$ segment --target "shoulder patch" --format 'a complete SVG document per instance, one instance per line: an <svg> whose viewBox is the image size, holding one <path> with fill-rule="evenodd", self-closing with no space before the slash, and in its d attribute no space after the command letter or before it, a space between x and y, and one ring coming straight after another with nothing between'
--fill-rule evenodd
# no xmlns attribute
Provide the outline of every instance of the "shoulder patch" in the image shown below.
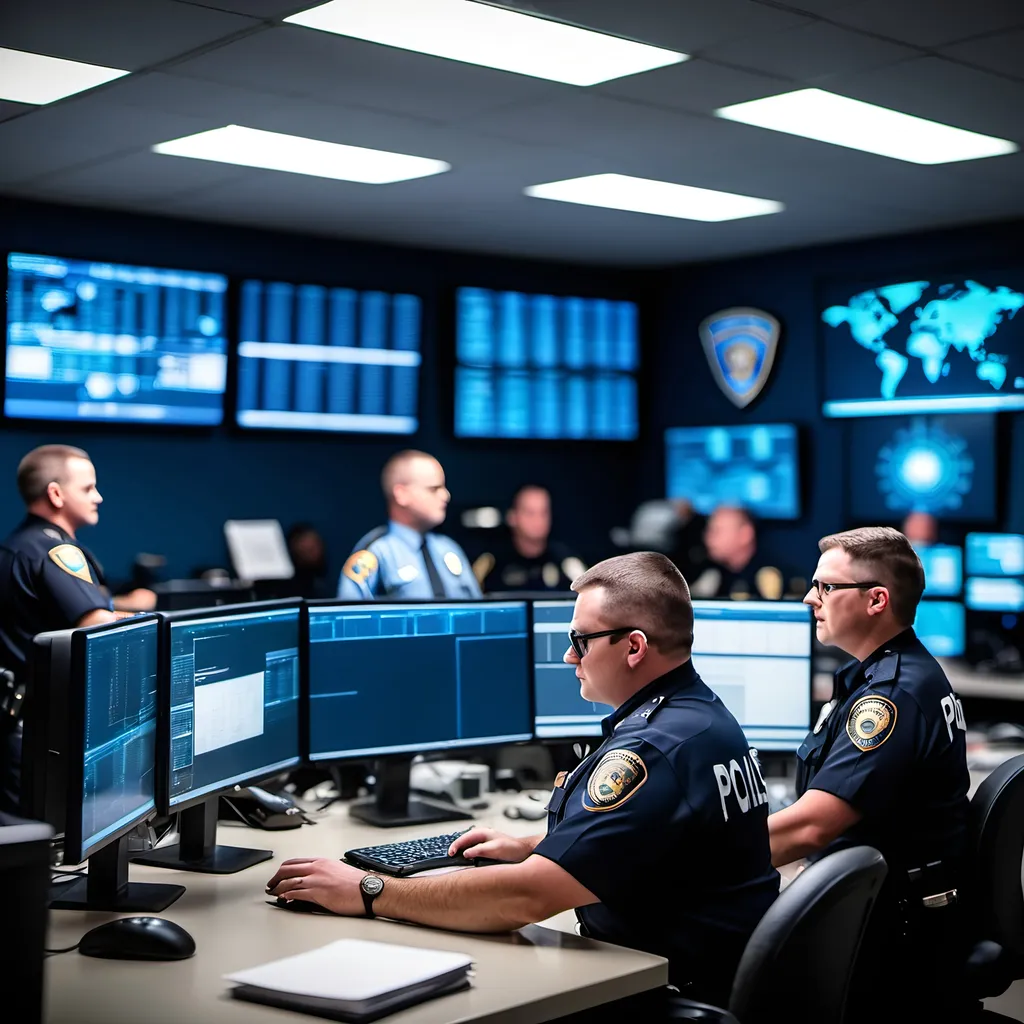
<svg viewBox="0 0 1024 1024"><path fill-rule="evenodd" d="M774 566L765 566L757 571L755 575L755 584L761 596L769 600L780 600L783 595L783 574Z"/></svg>
<svg viewBox="0 0 1024 1024"><path fill-rule="evenodd" d="M648 772L643 760L635 751L624 749L615 749L603 755L590 774L582 799L584 809L594 812L608 811L620 806L630 798L647 780Z"/></svg>
<svg viewBox="0 0 1024 1024"><path fill-rule="evenodd" d="M353 553L346 562L343 569L343 575L359 584L365 584L371 575L378 569L379 563L377 557L371 552L365 549Z"/></svg>
<svg viewBox="0 0 1024 1024"><path fill-rule="evenodd" d="M78 547L64 543L51 548L48 553L51 560L63 571L90 584L94 583L85 555Z"/></svg>
<svg viewBox="0 0 1024 1024"><path fill-rule="evenodd" d="M874 750L883 744L893 733L897 717L897 708L892 701L884 697L873 695L860 698L851 708L846 725L847 734L856 747L864 751Z"/></svg>

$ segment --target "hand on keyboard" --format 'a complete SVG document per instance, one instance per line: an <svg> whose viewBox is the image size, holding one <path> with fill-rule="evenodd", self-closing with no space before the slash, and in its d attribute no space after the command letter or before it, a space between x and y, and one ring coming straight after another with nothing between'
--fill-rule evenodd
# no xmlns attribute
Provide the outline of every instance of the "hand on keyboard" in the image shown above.
<svg viewBox="0 0 1024 1024"><path fill-rule="evenodd" d="M347 862L370 871L395 876L408 876L419 872L440 868L491 864L496 862L486 857L466 858L459 853L451 856L450 851L464 833L456 833L347 851L343 857ZM475 829L468 834L479 834L491 830Z"/></svg>

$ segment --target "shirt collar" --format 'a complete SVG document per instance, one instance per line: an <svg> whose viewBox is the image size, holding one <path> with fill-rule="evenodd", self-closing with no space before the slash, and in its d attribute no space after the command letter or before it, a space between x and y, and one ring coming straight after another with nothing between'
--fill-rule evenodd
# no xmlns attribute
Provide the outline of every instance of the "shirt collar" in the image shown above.
<svg viewBox="0 0 1024 1024"><path fill-rule="evenodd" d="M66 543L70 543L77 544L77 540L58 525L47 519L34 513L27 513L25 521L27 525L34 525L53 530L60 534Z"/></svg>
<svg viewBox="0 0 1024 1024"><path fill-rule="evenodd" d="M671 694L692 684L697 677L691 658L682 664L650 682L621 705L602 721L602 732L605 737L611 735L616 726L656 696L667 697Z"/></svg>
<svg viewBox="0 0 1024 1024"><path fill-rule="evenodd" d="M409 547L413 550L418 552L422 547L425 541L425 536L409 526L397 522L393 520L389 520L389 532L395 534Z"/></svg>
<svg viewBox="0 0 1024 1024"><path fill-rule="evenodd" d="M913 627L908 627L877 648L861 662L852 661L843 666L836 674L836 679L841 696L848 694L858 687L862 681L870 677L876 666L888 655L903 653L918 641Z"/></svg>

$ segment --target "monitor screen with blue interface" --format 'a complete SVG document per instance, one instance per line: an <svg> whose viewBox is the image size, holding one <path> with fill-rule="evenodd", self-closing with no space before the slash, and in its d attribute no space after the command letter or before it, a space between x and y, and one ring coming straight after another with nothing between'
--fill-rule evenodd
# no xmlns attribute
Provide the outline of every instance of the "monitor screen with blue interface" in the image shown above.
<svg viewBox="0 0 1024 1024"><path fill-rule="evenodd" d="M959 597L963 584L963 551L958 545L935 544L933 545L916 545L915 549L922 563L925 575L925 584L924 595L930 597Z"/></svg>
<svg viewBox="0 0 1024 1024"><path fill-rule="evenodd" d="M16 253L8 254L6 384L4 410L8 417L26 419L112 421L183 425L216 425L222 421L227 359L225 332L226 279L223 275Z"/></svg>
<svg viewBox="0 0 1024 1024"><path fill-rule="evenodd" d="M420 605L378 604L309 606L310 759L314 760L378 756L523 741L532 739L532 711L526 602L456 602Z"/></svg>
<svg viewBox="0 0 1024 1024"><path fill-rule="evenodd" d="M457 293L455 420L455 434L460 437L562 439L632 440L638 436L637 373L639 362L638 310L635 303L600 299L569 298L461 287Z"/></svg>
<svg viewBox="0 0 1024 1024"><path fill-rule="evenodd" d="M985 611L1015 613L1024 612L1024 578L1001 578L969 577L966 582L965 605L970 611Z"/></svg>
<svg viewBox="0 0 1024 1024"><path fill-rule="evenodd" d="M765 751L796 751L810 727L811 685L811 609L797 602L738 602L697 600L693 602L695 620L693 657L695 669L736 717L751 745ZM613 709L583 699L574 666L563 662L575 602L568 600L534 601L533 618L535 708L535 732L539 739L569 739L601 735L601 721Z"/></svg>
<svg viewBox="0 0 1024 1024"><path fill-rule="evenodd" d="M155 810L155 779L158 652L158 622L128 623L118 627L84 634L84 752L81 812L82 857L124 828Z"/></svg>
<svg viewBox="0 0 1024 1024"><path fill-rule="evenodd" d="M848 467L849 510L853 519L861 524L899 520L909 512L927 512L945 521L987 522L995 517L995 429L992 415L957 415L878 418L853 421L849 424Z"/></svg>
<svg viewBox="0 0 1024 1024"><path fill-rule="evenodd" d="M1009 465L1008 512L1006 528L1018 532L1024 532L1024 412L1012 416L1012 432Z"/></svg>
<svg viewBox="0 0 1024 1024"><path fill-rule="evenodd" d="M418 393L421 358L421 300L413 295L250 280L242 283L239 327L237 423L250 428L393 434L413 434L418 428Z"/></svg>
<svg viewBox="0 0 1024 1024"><path fill-rule="evenodd" d="M687 499L699 514L708 515L719 505L741 506L762 519L796 519L800 514L798 435L796 426L788 424L757 424L725 427L680 427L667 430L665 436L666 482L668 499Z"/></svg>
<svg viewBox="0 0 1024 1024"><path fill-rule="evenodd" d="M822 297L821 318L824 359L824 415L835 417L887 416L892 414L1024 410L1024 275L980 272L977 277L933 276L931 280L898 279L869 286L829 286Z"/></svg>
<svg viewBox="0 0 1024 1024"><path fill-rule="evenodd" d="M914 626L914 630L924 646L934 657L959 657L964 654L965 640L965 614L964 605L959 602L928 600L919 604Z"/></svg>
<svg viewBox="0 0 1024 1024"><path fill-rule="evenodd" d="M966 540L966 571L968 576L1001 577L1024 577L1024 534L968 533Z"/></svg>
<svg viewBox="0 0 1024 1024"><path fill-rule="evenodd" d="M171 808L240 782L259 779L294 766L299 760L299 667L300 619L298 607L175 619L170 622L170 717L169 802Z"/></svg>

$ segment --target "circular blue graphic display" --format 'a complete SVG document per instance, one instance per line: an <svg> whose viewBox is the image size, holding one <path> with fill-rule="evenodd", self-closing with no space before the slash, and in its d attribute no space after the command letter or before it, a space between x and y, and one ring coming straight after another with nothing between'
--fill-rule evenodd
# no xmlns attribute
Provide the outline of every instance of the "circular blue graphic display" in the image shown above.
<svg viewBox="0 0 1024 1024"><path fill-rule="evenodd" d="M975 467L965 439L949 433L939 424L921 418L912 420L907 426L896 431L891 440L879 450L875 467L878 487L889 509L900 511L912 510L939 513L961 510L965 496L971 491Z"/></svg>

